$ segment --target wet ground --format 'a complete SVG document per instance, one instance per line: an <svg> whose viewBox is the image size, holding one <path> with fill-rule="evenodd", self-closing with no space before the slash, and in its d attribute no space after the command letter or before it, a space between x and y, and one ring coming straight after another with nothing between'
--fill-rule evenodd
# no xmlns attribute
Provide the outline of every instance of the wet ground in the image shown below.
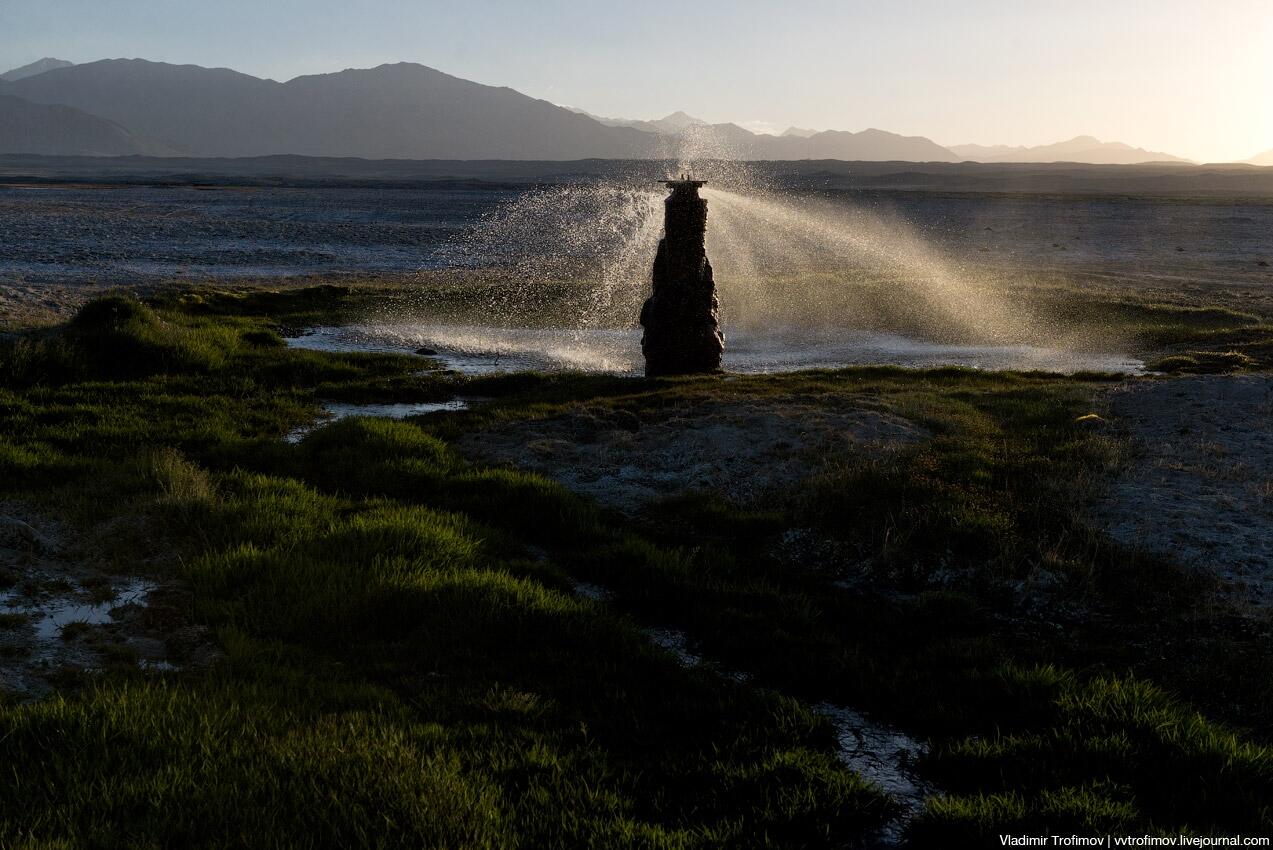
<svg viewBox="0 0 1273 850"><path fill-rule="evenodd" d="M140 186L120 188L0 188L0 282L133 282L159 278L273 277L341 271L407 272L438 265L444 245L507 196L499 191L374 189L155 188Z"/></svg>
<svg viewBox="0 0 1273 850"><path fill-rule="evenodd" d="M314 350L413 353L425 347L447 367L466 374L530 370L603 372L634 375L643 371L639 328L590 330L513 328L431 324L367 324L319 328L288 341L295 347ZM1095 371L1135 374L1145 370L1142 361L1119 353L1087 353L1040 346L947 344L850 329L726 329L726 347L723 368L734 373L778 372L857 365L897 365L909 367L962 366L982 369L1062 372Z"/></svg>
<svg viewBox="0 0 1273 850"><path fill-rule="evenodd" d="M472 255L462 238L472 227L535 188L481 187L329 188L86 186L0 187L0 283L130 283L157 278L270 277L337 272L398 273L457 264L488 264L499 259ZM886 220L896 220L938 250L957 260L1002 267L1108 275L1126 280L1273 283L1273 203L1198 200L980 195L912 192L882 193L817 192L804 195L812 202L849 206Z"/></svg>
<svg viewBox="0 0 1273 850"><path fill-rule="evenodd" d="M450 401L441 402L371 404L353 404L337 402L324 402L324 415L314 422L297 428L287 434L284 438L285 442L294 443L299 442L306 434L323 425L353 416L362 416L395 419L403 419L435 412L465 410L469 405L469 399L455 399Z"/></svg>
<svg viewBox="0 0 1273 850"><path fill-rule="evenodd" d="M117 575L100 570L77 544L75 532L17 503L4 503L0 505L0 697L22 701L37 698L64 687L85 682L102 670L126 668L153 674L211 662L216 653L206 629L189 623L187 594L181 587L140 576Z"/></svg>

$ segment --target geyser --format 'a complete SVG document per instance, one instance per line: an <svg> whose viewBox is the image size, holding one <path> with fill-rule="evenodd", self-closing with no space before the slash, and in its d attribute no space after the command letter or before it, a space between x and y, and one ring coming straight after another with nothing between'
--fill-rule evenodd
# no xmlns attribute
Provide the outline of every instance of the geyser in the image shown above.
<svg viewBox="0 0 1273 850"><path fill-rule="evenodd" d="M652 276L652 295L644 303L640 317L643 328L642 346L648 376L706 373L720 370L725 340L719 328L717 298L712 269L704 248L708 204L697 192L704 182L683 177L666 183L672 192L665 201L664 234L657 247Z"/></svg>
<svg viewBox="0 0 1273 850"><path fill-rule="evenodd" d="M1071 337L1019 269L1002 269L971 258L982 232L952 238L945 226L878 199L857 199L844 193L771 188L752 178L744 167L699 161L690 180L657 181L649 170L600 182L571 183L519 192L452 244L445 263L465 272L419 288L419 309L430 321L398 329L414 351L424 345L454 356L456 369L573 369L650 375L707 372L720 368L745 373L869 364L1075 371L1135 371L1142 365L1080 337ZM928 232L949 243L943 251ZM731 339L725 353L720 328ZM396 328L402 317L385 317Z"/></svg>

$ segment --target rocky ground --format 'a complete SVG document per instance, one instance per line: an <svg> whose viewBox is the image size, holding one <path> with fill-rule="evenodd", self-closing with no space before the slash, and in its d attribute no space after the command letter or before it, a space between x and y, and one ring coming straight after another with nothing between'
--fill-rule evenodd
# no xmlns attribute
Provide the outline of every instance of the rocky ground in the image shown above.
<svg viewBox="0 0 1273 850"><path fill-rule="evenodd" d="M28 283L0 281L0 330L45 325L68 319L84 302L106 290L103 287L80 283L70 284Z"/></svg>
<svg viewBox="0 0 1273 850"><path fill-rule="evenodd" d="M720 403L688 403L651 412L577 410L560 416L518 422L464 436L458 444L467 455L490 463L511 465L541 473L608 506L632 513L651 500L690 491L712 491L741 503L752 503L774 489L790 486L817 472L821 465L850 452L884 453L925 438L924 430L897 415L866 409L831 410L785 399Z"/></svg>
<svg viewBox="0 0 1273 850"><path fill-rule="evenodd" d="M1124 429L1131 442L1132 458L1093 513L1112 536L1124 543L1166 555L1180 563L1210 572L1231 583L1238 597L1260 608L1273 607L1273 375L1207 375L1169 379L1129 381L1116 388L1108 398L1115 427Z"/></svg>
<svg viewBox="0 0 1273 850"><path fill-rule="evenodd" d="M1092 509L1097 522L1118 541L1212 573L1231 584L1237 597L1260 608L1273 607L1273 375L1207 375L1124 382L1108 394L1109 425L1129 442L1129 461ZM633 514L652 500L692 491L716 491L739 503L754 503L768 492L791 486L847 452L885 453L925 438L924 430L894 414L871 410L830 410L784 399L711 405L689 403L655 412L577 410L557 416L502 425L462 437L458 445L471 458L537 471L608 506Z"/></svg>

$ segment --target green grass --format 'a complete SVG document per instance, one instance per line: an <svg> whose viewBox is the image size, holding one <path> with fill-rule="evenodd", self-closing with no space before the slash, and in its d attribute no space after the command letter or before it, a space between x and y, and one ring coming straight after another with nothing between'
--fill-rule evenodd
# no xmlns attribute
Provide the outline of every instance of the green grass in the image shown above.
<svg viewBox="0 0 1273 850"><path fill-rule="evenodd" d="M850 840L885 820L893 804L835 761L827 726L790 699L683 670L627 622L573 596L560 570L527 559L514 531L483 524L514 504L540 534L596 523L596 512L539 478L469 468L440 441L409 424L354 419L321 429L296 447L278 437L315 413L315 385L358 386L410 376L421 368L417 359L315 355L242 341L260 325L246 318L215 319L115 300L91 305L71 327L6 351L5 461L9 491L56 509L84 526L108 527L97 542L124 570L139 557L160 563L194 590L196 619L213 629L226 659L214 668L156 681L118 670L83 690L31 705L0 707L0 736L16 769L0 778L0 843L93 845L575 847L813 846ZM107 343L79 339L77 328L104 312ZM137 518L145 532L120 531L119 516Z"/></svg>
<svg viewBox="0 0 1273 850"><path fill-rule="evenodd" d="M1273 368L1273 306L1265 287L1231 288L1210 287L1201 295L1198 286L1142 291L1135 286L1109 286L1096 281L1081 287L1074 282L1035 287L1022 292L1020 297L1030 303L1060 337L1118 346L1143 355L1152 370L1168 372L1220 372Z"/></svg>
<svg viewBox="0 0 1273 850"><path fill-rule="evenodd" d="M1199 374L1237 372L1255 368L1258 364L1257 359L1249 354L1237 350L1221 351L1201 351L1191 350L1184 353L1169 355L1151 362L1148 367L1153 371L1174 374L1194 373Z"/></svg>
<svg viewBox="0 0 1273 850"><path fill-rule="evenodd" d="M332 318L349 294L299 290L281 294L201 291L159 297L154 308L117 298L94 303L66 327L28 335L0 350L0 467L5 497L25 499L72 522L118 571L146 569L191 587L194 619L214 633L223 661L158 679L122 668L34 705L0 701L0 738L17 769L0 773L0 844L38 846L825 847L860 841L893 813L893 803L835 760L832 730L804 706L827 699L864 709L934 743L920 770L943 789L910 829L917 846L979 846L1015 830L1257 832L1273 830L1270 697L1273 674L1262 635L1237 632L1196 605L1211 589L1166 564L1117 547L1091 529L1081 506L1120 458L1120 442L1084 415L1104 379L944 370L852 369L742 378L656 380L533 374L467 380L430 370L424 358L310 353L279 347L276 329L293 321ZM540 476L468 464L449 444L469 429L587 408L647 418L676 405L789 399L830 407L869 407L910 417L929 437L890 459L829 458L819 478L764 505L738 506L708 492L671 499L632 519L611 514ZM279 438L316 415L319 402L441 399L456 391L494 399L471 412L404 422L352 419L321 427L293 446ZM642 637L638 624L680 627L713 662L752 674L746 685L681 666ZM836 554L791 560L781 542L794 529ZM574 579L603 583L615 597L604 607L573 596ZM1023 591L1043 576L1054 590L1042 609Z"/></svg>
<svg viewBox="0 0 1273 850"><path fill-rule="evenodd" d="M927 772L952 793L931 802L912 830L916 836L974 845L994 840L1000 832L1036 832L1062 821L1087 834L1128 833L1147 828L1173 833L1181 823L1204 833L1267 833L1272 810L1273 753L1210 723L1144 681L1099 677L1080 684L1070 675L1048 668L1029 671L1005 670L1005 677L1014 687L1049 693L1052 726L1043 732L1029 730L1007 731L992 738L957 741L940 749L928 758ZM1145 786L1154 786L1158 793L1144 794Z"/></svg>

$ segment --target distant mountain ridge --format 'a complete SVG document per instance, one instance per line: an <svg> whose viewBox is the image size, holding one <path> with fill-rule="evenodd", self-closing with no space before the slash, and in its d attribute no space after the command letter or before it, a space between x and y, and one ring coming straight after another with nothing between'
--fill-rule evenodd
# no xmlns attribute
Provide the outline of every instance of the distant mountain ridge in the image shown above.
<svg viewBox="0 0 1273 850"><path fill-rule="evenodd" d="M1119 142L1104 142L1092 136L1079 136L1067 141L1034 147L1000 145L988 146L973 144L948 146L950 150L963 160L988 163L1001 162L1070 162L1094 164L1133 164L1149 162L1190 162L1186 159L1165 153L1149 151Z"/></svg>
<svg viewBox="0 0 1273 850"><path fill-rule="evenodd" d="M419 65L401 64L299 77L282 84L226 69L132 60L106 60L51 71L0 86L0 91L35 102L68 105L113 121L191 156L248 156L280 154L377 158L526 158L641 157L647 153L648 135L632 129L606 127L590 119L513 91L466 81Z"/></svg>
<svg viewBox="0 0 1273 850"><path fill-rule="evenodd" d="M9 95L0 94L0 153L39 153L51 155L82 156L161 155L173 153L169 149L137 137L120 125L71 107L57 104L37 104Z"/></svg>
<svg viewBox="0 0 1273 850"><path fill-rule="evenodd" d="M38 105L70 107L84 117L61 113L62 137L50 111L39 120L29 108L22 112L27 123L43 121L47 136L25 134L22 145L47 137L50 148L19 152L41 153L127 149L130 144L149 153L198 157L252 157L276 155L378 159L493 159L526 160L719 158L724 159L955 162L965 158L991 162L1032 161L1114 162L1183 161L1178 158L1085 137L1038 148L959 146L952 151L922 136L905 136L873 128L857 132L790 128L780 136L754 133L734 123L711 124L680 111L651 121L601 117L527 96L509 88L474 83L419 64L401 63L304 76L280 83L227 69L123 59L77 64L49 59L10 72L0 82L0 94ZM6 108L16 116L20 107L9 101Z"/></svg>
<svg viewBox="0 0 1273 850"><path fill-rule="evenodd" d="M792 126L776 137L754 134L735 124L711 124L680 111L657 120L644 120L600 117L581 109L575 110L609 126L634 128L653 133L709 139L758 159L824 158L872 160L878 155L887 160L905 160L919 155L923 161L969 161L989 163L1028 162L1073 162L1087 164L1135 164L1153 162L1192 162L1171 154L1149 151L1119 142L1104 142L1092 136L1079 136L1067 141L1034 147L998 145L989 146L973 144L950 146L938 151L928 147L929 140L923 137L904 137L888 134L888 142L878 136L886 131L869 130L856 134L839 131L823 131ZM822 137L807 151L799 150L799 145L772 145L767 139L812 139ZM898 149L884 151L896 140Z"/></svg>
<svg viewBox="0 0 1273 850"><path fill-rule="evenodd" d="M74 63L64 60L46 57L29 64L0 74L0 81L14 81L60 68L71 67Z"/></svg>
<svg viewBox="0 0 1273 850"><path fill-rule="evenodd" d="M668 135L676 135L683 132L688 128L707 124L707 122L689 115L681 111L677 111L662 118L650 120L611 118L596 115L585 110L572 107L565 107L571 111L585 115L606 126L615 127L627 127L641 130L652 133Z"/></svg>
<svg viewBox="0 0 1273 850"><path fill-rule="evenodd" d="M137 135L189 156L253 156L288 154L386 159L484 159L677 158L686 144L699 155L724 158L804 158L954 160L950 152L929 140L874 131L859 133L823 133L810 138L759 136L733 124L708 125L677 112L646 127L610 126L591 117L508 89L469 82L420 65L405 63L300 77L281 84L226 69L130 60L105 60L52 70L0 85L0 92L36 103L65 105L119 124Z"/></svg>
<svg viewBox="0 0 1273 850"><path fill-rule="evenodd" d="M952 162L958 160L950 151L923 137L908 137L872 128L861 132L809 130L791 127L780 136L755 133L735 123L712 124L681 111L653 120L608 118L597 116L580 109L570 108L609 126L628 127L669 138L662 142L660 157L676 158L678 146L704 155L727 159L769 160L838 159L849 161L897 161Z"/></svg>

